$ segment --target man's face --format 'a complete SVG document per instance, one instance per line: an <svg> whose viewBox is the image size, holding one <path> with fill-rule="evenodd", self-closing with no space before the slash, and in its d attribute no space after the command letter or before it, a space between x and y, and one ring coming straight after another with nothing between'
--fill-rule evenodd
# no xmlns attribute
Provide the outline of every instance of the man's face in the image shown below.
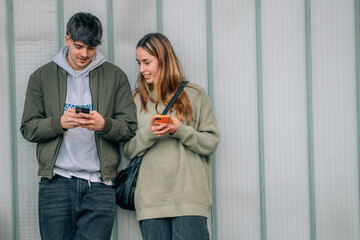
<svg viewBox="0 0 360 240"><path fill-rule="evenodd" d="M96 52L97 46L89 46L84 44L83 42L79 41L74 42L67 34L65 37L65 42L69 49L67 60L70 66L75 70L82 70L86 68L89 64L94 56Z"/></svg>

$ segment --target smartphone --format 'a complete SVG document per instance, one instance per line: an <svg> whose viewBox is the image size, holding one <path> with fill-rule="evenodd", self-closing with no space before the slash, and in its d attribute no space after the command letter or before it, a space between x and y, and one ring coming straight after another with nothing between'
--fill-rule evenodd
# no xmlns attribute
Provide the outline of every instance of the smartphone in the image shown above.
<svg viewBox="0 0 360 240"><path fill-rule="evenodd" d="M153 118L154 122L162 123L166 123L169 124L170 122L170 116L166 115L155 115Z"/></svg>
<svg viewBox="0 0 360 240"><path fill-rule="evenodd" d="M84 113L89 114L90 113L90 109L86 107L82 107L76 106L75 112L78 114L79 113Z"/></svg>

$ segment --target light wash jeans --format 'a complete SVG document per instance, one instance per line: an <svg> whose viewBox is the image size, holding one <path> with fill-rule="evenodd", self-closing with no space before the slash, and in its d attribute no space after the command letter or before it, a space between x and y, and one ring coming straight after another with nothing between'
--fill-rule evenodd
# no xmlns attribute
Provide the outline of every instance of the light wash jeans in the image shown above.
<svg viewBox="0 0 360 240"><path fill-rule="evenodd" d="M145 220L139 222L142 235L144 240L209 240L209 233L207 225L207 220L205 217L197 216L182 216L184 217L166 218L161 218Z"/></svg>
<svg viewBox="0 0 360 240"><path fill-rule="evenodd" d="M53 179L41 178L39 185L39 199L38 204L40 233L42 240L109 240L111 237L112 229L116 213L115 193L114 189L101 183L91 183L85 180L77 178L66 178L56 175Z"/></svg>

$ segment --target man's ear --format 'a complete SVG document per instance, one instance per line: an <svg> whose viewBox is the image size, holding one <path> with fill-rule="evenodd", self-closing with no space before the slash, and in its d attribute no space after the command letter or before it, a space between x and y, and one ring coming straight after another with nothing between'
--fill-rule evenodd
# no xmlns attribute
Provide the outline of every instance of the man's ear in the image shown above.
<svg viewBox="0 0 360 240"><path fill-rule="evenodd" d="M70 47L69 46L70 44L70 36L69 35L65 35L65 42L66 46Z"/></svg>

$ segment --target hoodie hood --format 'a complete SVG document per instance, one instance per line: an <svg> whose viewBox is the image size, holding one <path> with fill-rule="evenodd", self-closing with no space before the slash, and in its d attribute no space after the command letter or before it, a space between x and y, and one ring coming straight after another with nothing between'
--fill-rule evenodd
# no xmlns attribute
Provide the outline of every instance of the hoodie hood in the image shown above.
<svg viewBox="0 0 360 240"><path fill-rule="evenodd" d="M81 74L88 75L90 71L97 67L106 61L104 56L100 51L96 51L96 52L93 58L89 64L86 68L80 71L77 71L72 68L67 61L67 56L69 49L65 44L60 50L58 54L53 58L53 60L56 64L62 68L69 74L72 76Z"/></svg>

